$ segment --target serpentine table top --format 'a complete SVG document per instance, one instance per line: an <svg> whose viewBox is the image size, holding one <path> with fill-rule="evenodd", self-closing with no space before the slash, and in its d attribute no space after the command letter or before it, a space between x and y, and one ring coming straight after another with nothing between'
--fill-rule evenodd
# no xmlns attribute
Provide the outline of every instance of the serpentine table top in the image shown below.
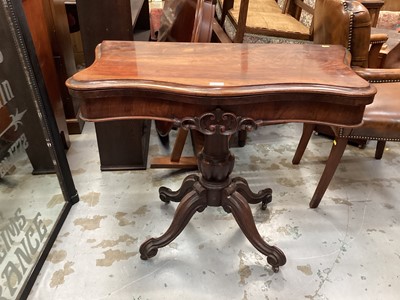
<svg viewBox="0 0 400 300"><path fill-rule="evenodd" d="M232 112L268 123L299 121L309 121L351 126L361 123L364 106L372 102L375 89L354 73L348 65L349 56L346 50L341 46L262 44L211 44L105 41L97 49L97 59L93 65L70 78L67 83L71 93L81 99L81 113L83 118L90 121L100 121L124 118L144 118L174 120L212 110L217 107L229 107ZM268 106L268 110L261 109Z"/></svg>

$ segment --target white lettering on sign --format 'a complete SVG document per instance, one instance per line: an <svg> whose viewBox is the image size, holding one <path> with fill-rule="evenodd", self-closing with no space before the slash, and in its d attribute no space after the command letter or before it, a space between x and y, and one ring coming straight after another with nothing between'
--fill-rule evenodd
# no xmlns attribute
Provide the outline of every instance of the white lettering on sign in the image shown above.
<svg viewBox="0 0 400 300"><path fill-rule="evenodd" d="M21 135L11 146L8 150L8 155L5 156L0 162L0 178L2 178L11 168L14 164L15 162L18 158L18 154L23 152L28 148L29 144L26 138L25 134L21 134Z"/></svg>
<svg viewBox="0 0 400 300"><path fill-rule="evenodd" d="M48 231L41 218L41 214L37 213L33 219L29 220L23 214L19 207L15 212L13 217L10 218L8 223L0 229L0 276L3 281L0 285L0 300L9 299L5 294L5 292L12 297L18 289L18 286L23 283L23 277L38 254L40 246L47 235ZM6 261L6 257L11 259ZM6 255L12 253L14 255Z"/></svg>
<svg viewBox="0 0 400 300"><path fill-rule="evenodd" d="M0 108L6 105L9 101L15 97L12 90L11 86L8 80L5 80L0 83Z"/></svg>

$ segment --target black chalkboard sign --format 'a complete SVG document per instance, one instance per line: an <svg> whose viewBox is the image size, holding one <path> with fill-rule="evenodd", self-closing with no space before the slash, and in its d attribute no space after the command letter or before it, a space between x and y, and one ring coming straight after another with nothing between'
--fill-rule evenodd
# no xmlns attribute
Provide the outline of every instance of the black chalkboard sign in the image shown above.
<svg viewBox="0 0 400 300"><path fill-rule="evenodd" d="M26 298L43 263L72 205L78 201L78 197L65 154L64 149L50 105L32 41L22 7L21 0L2 0L0 4L0 147L0 183L5 182L7 174L13 169L19 154L26 152L32 165L33 169L50 168L56 171L58 179L65 202L55 225L49 234L45 231L45 226L41 223L39 210L29 224L40 242L40 248L27 243L23 248L24 238L20 246L16 247L15 253L8 253L12 239L4 238L0 239L0 299L13 299ZM17 209L12 217L9 223L0 228L0 232L14 233L27 223L21 209ZM21 253L25 254L37 251L30 259L37 259L28 265L14 263L6 258L6 254L17 255ZM5 198L0 198L0 207Z"/></svg>

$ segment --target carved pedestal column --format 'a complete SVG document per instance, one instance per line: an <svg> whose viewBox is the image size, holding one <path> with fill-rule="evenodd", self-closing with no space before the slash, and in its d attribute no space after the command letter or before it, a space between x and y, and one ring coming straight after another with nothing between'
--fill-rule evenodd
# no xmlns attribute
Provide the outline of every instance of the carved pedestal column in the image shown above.
<svg viewBox="0 0 400 300"><path fill-rule="evenodd" d="M182 119L181 126L188 129L197 130L205 135L204 148L198 155L198 166L202 176L190 175L185 178L180 189L174 192L164 186L159 189L161 200L165 202L179 202L171 225L163 235L157 238L151 238L140 246L141 259L147 259L156 255L159 248L166 246L177 237L187 224L196 211L201 212L208 206L222 206L226 212L232 213L239 226L248 239L258 251L267 256L268 263L273 267L274 271L278 271L279 267L287 263L284 253L277 247L268 245L261 237L256 227L249 205L262 202L262 208L266 209L266 204L272 201L272 190L268 188L256 193L251 191L246 180L240 177L234 178L229 177L234 167L234 158L229 149L229 137L240 129L251 130L257 128L257 123L253 120L235 116L230 113L225 113L218 109L214 112L205 114L200 117Z"/></svg>

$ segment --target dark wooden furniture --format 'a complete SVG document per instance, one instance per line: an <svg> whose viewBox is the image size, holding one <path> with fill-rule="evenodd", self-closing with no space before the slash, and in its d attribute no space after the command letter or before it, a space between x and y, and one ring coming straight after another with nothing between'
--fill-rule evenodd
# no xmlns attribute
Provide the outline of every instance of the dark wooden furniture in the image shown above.
<svg viewBox="0 0 400 300"><path fill-rule="evenodd" d="M65 80L77 72L69 28L69 24L66 11L65 0L46 0L42 1L50 37L51 47L58 77L58 84L63 104L68 131L71 134L77 134L81 133L84 125L83 121L77 117L79 109L79 104L77 100L72 98L69 94L65 84Z"/></svg>
<svg viewBox="0 0 400 300"><path fill-rule="evenodd" d="M378 140L375 158L381 159L386 141L398 141L400 137L400 107L399 103L400 95L400 83L394 83L400 80L400 69L368 69L368 57L370 30L369 14L365 7L354 1L330 0L319 0L315 9L316 13L315 22L324 30L314 30L315 38L322 44L328 43L332 44L351 45L349 49L353 57L357 58L358 65L354 66L362 77L374 83L378 91L373 104L366 108L362 126L353 129L349 129L336 126L330 126L336 141L333 145L331 152L320 180L310 202L310 208L316 208L322 199L336 170L345 149L348 140L353 139L365 141L370 140ZM305 124L300 142L292 162L295 164L299 163L312 133L316 128L316 124ZM346 12L350 4L354 6L353 12L357 17L351 19L346 17ZM349 28L351 33L350 40L345 30L337 31L338 23L345 28ZM317 17L321 16L323 11L331 17L320 21Z"/></svg>
<svg viewBox="0 0 400 300"><path fill-rule="evenodd" d="M76 0L77 6L83 46L84 51L85 63L88 66L93 63L95 56L95 47L104 40L143 40L148 41L150 38L150 24L148 0L117 0L113 1L105 0ZM96 133L101 165L100 167L102 171L111 170L146 169L147 165L148 146L150 133L150 122L142 120L120 120L104 124L96 124Z"/></svg>
<svg viewBox="0 0 400 300"><path fill-rule="evenodd" d="M44 3L40 0L33 0L31 1L23 0L22 3L26 18L35 48L38 59L45 84L47 93L54 113L61 138L65 148L69 147L70 143L67 125L60 91L58 83L58 75L55 67L51 45L49 31L46 21ZM41 137L41 133L38 133L38 136L29 141L32 146L27 149L27 153L32 164L34 174L54 173L54 166L48 151L45 141L39 147Z"/></svg>
<svg viewBox="0 0 400 300"><path fill-rule="evenodd" d="M158 248L164 247L179 235L196 211L202 212L207 206L222 206L226 212L232 213L245 235L255 248L268 257L268 262L276 272L287 260L281 250L266 243L257 231L249 204L262 203L264 207L272 200L272 191L268 188L254 194L244 178L230 178L234 165L234 158L229 149L229 137L240 129L252 130L263 124L305 121L346 126L359 125L366 105L372 102L376 90L353 72L347 63L349 58L345 49L341 46L248 44L176 43L151 43L104 41L98 49L96 63L69 79L67 85L71 93L82 100L81 114L86 121L100 122L131 118L145 118L170 121L187 129L197 130L205 135L204 147L198 156L198 166L202 176L192 175L186 176L179 191L172 191L165 187L160 187L160 199L165 202L180 202L170 227L161 237L150 239L140 246L141 259L147 259L156 255ZM214 68L222 64L225 68ZM175 76L170 76L172 69Z"/></svg>
<svg viewBox="0 0 400 300"><path fill-rule="evenodd" d="M95 56L94 50L97 45L104 40L144 40L148 41L150 38L150 24L148 0L116 0L112 1L104 0L76 0L83 46L84 50L85 62L88 67L93 63Z"/></svg>

